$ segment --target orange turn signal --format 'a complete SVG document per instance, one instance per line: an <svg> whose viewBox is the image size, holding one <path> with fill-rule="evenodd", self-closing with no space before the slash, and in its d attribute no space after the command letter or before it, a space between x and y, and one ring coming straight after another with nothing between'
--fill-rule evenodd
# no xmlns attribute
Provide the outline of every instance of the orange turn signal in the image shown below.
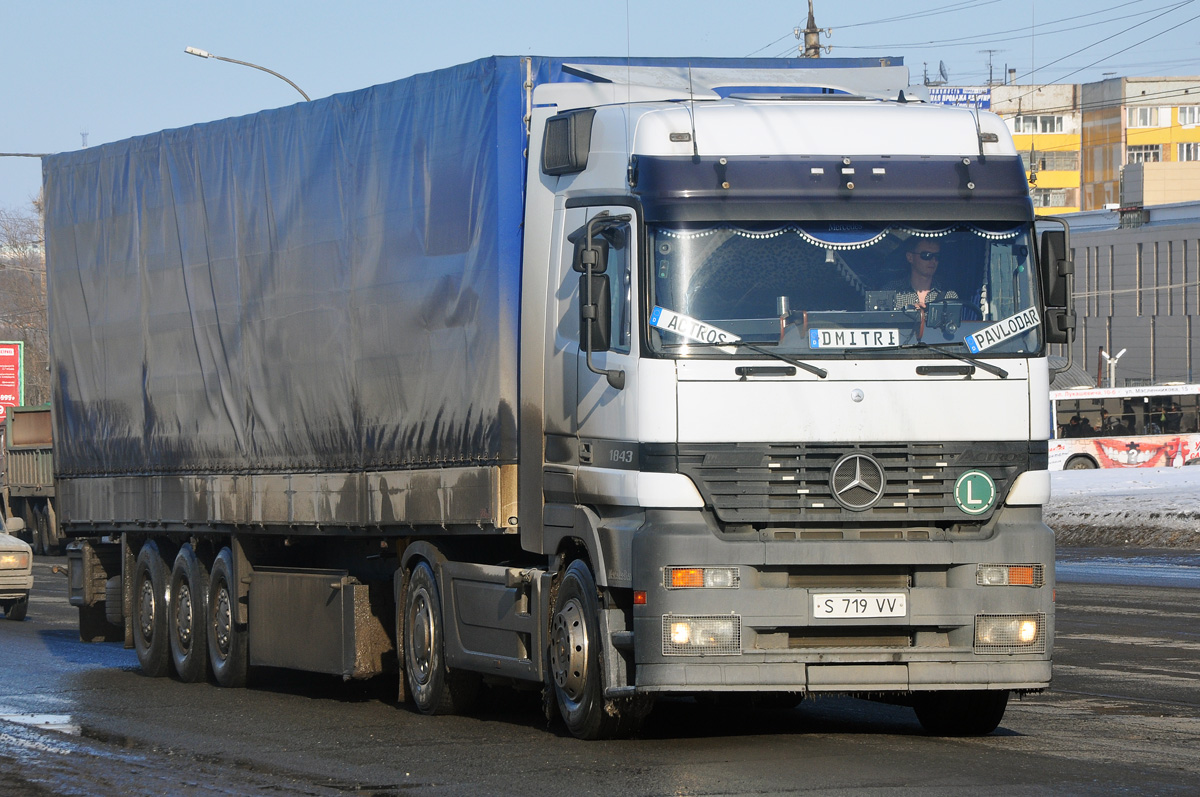
<svg viewBox="0 0 1200 797"><path fill-rule="evenodd" d="M704 587L704 576L702 568L674 568L670 570L670 588L699 588Z"/></svg>
<svg viewBox="0 0 1200 797"><path fill-rule="evenodd" d="M634 605L646 605L647 597L647 592L642 590L635 590L633 594L633 601Z"/></svg>
<svg viewBox="0 0 1200 797"><path fill-rule="evenodd" d="M1034 586L1034 570L1033 566L1022 566L1014 565L1009 567L1009 585Z"/></svg>

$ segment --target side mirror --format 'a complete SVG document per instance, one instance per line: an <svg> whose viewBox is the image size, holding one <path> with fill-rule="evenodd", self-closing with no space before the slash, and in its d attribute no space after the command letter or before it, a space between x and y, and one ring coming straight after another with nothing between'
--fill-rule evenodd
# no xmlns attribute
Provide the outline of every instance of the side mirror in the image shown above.
<svg viewBox="0 0 1200 797"><path fill-rule="evenodd" d="M1070 344L1074 338L1077 320L1074 310L1073 291L1074 266L1070 254L1068 233L1066 223L1054 217L1043 217L1042 221L1053 221L1063 224L1064 229L1046 231L1041 234L1040 263L1041 285L1046 306L1043 328L1046 341L1051 344Z"/></svg>
<svg viewBox="0 0 1200 797"><path fill-rule="evenodd" d="M588 347L588 351L606 351L610 349L611 331L611 313L610 284L607 276L593 274L590 278L590 293L588 284L589 278L586 274L580 276L580 338Z"/></svg>
<svg viewBox="0 0 1200 797"><path fill-rule="evenodd" d="M1041 271L1043 294L1047 305L1053 307L1069 307L1071 303L1067 277L1074 274L1073 262L1070 258L1067 246L1065 230L1052 230L1041 233Z"/></svg>

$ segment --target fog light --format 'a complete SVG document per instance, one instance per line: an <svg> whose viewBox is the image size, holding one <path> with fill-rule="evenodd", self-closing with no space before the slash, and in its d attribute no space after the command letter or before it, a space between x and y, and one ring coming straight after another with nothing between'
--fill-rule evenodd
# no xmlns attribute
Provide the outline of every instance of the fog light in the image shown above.
<svg viewBox="0 0 1200 797"><path fill-rule="evenodd" d="M736 615L704 616L668 616L663 616L663 655L741 655L740 618Z"/></svg>
<svg viewBox="0 0 1200 797"><path fill-rule="evenodd" d="M974 649L976 653L1043 653L1046 647L1045 630L1046 617L1043 613L1031 615L978 615L975 619Z"/></svg>

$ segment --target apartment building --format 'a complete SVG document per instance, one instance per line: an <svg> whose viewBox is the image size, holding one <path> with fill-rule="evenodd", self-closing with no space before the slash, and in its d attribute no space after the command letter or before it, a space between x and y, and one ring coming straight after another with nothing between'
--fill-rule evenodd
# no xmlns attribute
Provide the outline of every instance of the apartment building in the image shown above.
<svg viewBox="0 0 1200 797"><path fill-rule="evenodd" d="M1084 210L1098 210L1109 206L1132 207L1200 200L1200 169L1191 164L1200 163L1200 77L1142 77L1136 78L1114 78L1081 86L1082 140L1081 182Z"/></svg>
<svg viewBox="0 0 1200 797"><path fill-rule="evenodd" d="M989 110L1003 117L1013 135L1014 143L1024 162L1036 213L1040 215L1056 215L1080 210L1081 117L1079 111L1079 84L1044 85L1006 85L930 88L930 102Z"/></svg>

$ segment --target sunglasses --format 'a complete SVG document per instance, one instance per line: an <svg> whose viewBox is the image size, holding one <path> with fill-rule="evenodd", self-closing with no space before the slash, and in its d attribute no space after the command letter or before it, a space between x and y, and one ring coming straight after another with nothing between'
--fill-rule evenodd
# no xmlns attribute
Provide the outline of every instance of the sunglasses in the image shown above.
<svg viewBox="0 0 1200 797"><path fill-rule="evenodd" d="M926 252L913 253L916 255L923 261L928 261L935 260L939 259L939 253L924 251Z"/></svg>

